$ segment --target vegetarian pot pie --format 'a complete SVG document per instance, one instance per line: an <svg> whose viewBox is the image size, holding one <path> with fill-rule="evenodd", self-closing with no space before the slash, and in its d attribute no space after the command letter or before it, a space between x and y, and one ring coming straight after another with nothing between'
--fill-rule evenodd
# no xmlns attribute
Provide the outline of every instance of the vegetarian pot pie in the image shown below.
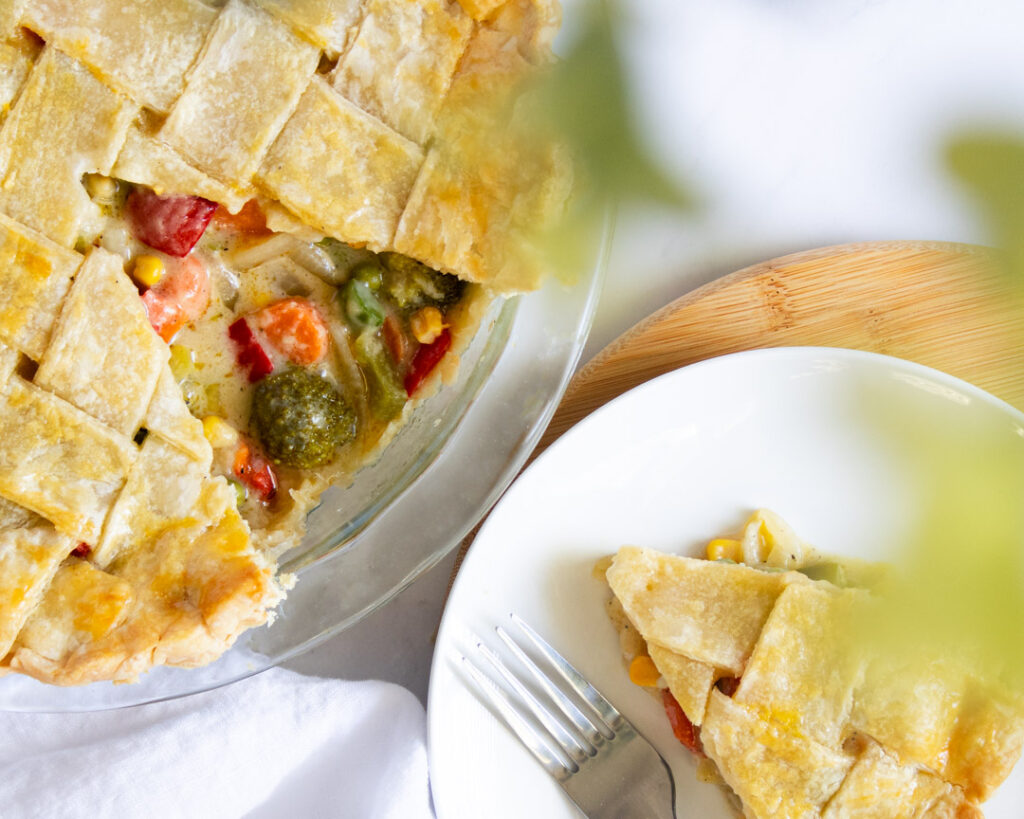
<svg viewBox="0 0 1024 819"><path fill-rule="evenodd" d="M195 666L216 658L246 629L268 621L289 580L275 578L276 559L301 538L305 514L330 482L347 479L389 440L415 403L451 373L493 294L529 290L539 281L539 259L526 240L531 227L558 214L572 180L559 148L524 159L511 143L470 151L492 135L514 133L520 84L550 60L549 43L560 16L555 0L1 0L0 10L0 666L56 684L133 680L153 665Z"/></svg>
<svg viewBox="0 0 1024 819"><path fill-rule="evenodd" d="M1024 746L1024 701L1017 695L981 682L967 665L937 656L894 657L856 649L844 638L858 614L872 602L868 587L878 580L877 567L828 561L801 542L780 517L762 509L748 522L740 539L717 538L708 544L707 559L692 559L630 546L622 548L608 564L604 574L613 593L608 609L619 630L632 681L659 694L678 740L701 758L701 777L724 786L736 811L747 817L822 817L826 819L982 817L979 806L1009 774Z"/></svg>

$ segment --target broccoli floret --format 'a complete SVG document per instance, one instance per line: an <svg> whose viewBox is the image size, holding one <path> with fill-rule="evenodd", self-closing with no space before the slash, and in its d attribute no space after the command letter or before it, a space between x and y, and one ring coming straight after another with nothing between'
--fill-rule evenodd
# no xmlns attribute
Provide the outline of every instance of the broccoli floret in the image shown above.
<svg viewBox="0 0 1024 819"><path fill-rule="evenodd" d="M251 427L266 452L274 462L294 467L307 468L323 465L331 460L337 448L352 440L356 433L355 416L351 408L329 380L314 372L298 368L292 368L261 380L254 391L251 414Z"/></svg>
<svg viewBox="0 0 1024 819"><path fill-rule="evenodd" d="M418 261L398 253L386 252L379 255L385 270L384 289L402 310L414 310L424 306L431 305L444 309L458 301L461 297L466 283L455 276L437 271Z"/></svg>

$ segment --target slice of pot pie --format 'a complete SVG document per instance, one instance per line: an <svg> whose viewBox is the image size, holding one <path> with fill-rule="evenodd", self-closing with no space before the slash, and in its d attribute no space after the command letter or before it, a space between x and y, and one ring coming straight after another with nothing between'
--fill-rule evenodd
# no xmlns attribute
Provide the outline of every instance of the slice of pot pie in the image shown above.
<svg viewBox="0 0 1024 819"><path fill-rule="evenodd" d="M555 148L535 162L512 143L467 155L496 138L523 86L551 60L549 42L560 16L554 0L505 0L483 4L431 0L19 0L0 4L0 667L59 684L132 680L155 664L194 666L217 658L245 629L268 622L290 579L275 577L277 558L302 538L304 517L330 482L346 481L393 436L417 403L450 377L495 294L528 290L538 279L537 258L520 239L564 205L571 183L571 166Z"/></svg>
<svg viewBox="0 0 1024 819"><path fill-rule="evenodd" d="M870 653L848 636L872 603L871 586L880 578L881 566L828 560L803 543L778 516L763 509L754 514L739 539L719 538L708 543L707 559L692 559L627 545L601 567L613 595L608 610L619 630L631 680L659 694L677 738L701 759L701 778L723 785L736 812L752 819L812 817L835 819L983 816L979 806L1010 773L1024 746L1024 698L977 678L969 664L924 653L899 657Z"/></svg>

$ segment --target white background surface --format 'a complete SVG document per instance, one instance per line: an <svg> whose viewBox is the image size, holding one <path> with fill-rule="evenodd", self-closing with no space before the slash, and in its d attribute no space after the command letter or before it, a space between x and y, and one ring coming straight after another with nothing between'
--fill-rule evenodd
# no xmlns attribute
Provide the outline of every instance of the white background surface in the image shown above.
<svg viewBox="0 0 1024 819"><path fill-rule="evenodd" d="M971 209L944 172L941 149L949 133L976 123L1024 127L1024 3L1007 0L631 0L629 25L623 30L643 130L674 173L691 184L702 200L701 211L686 217L627 208L620 216L604 291L584 361L648 313L717 276L784 253L848 241L898 239L984 241ZM387 679L404 684L425 700L434 640L454 555L365 622L289 664L294 669L328 676Z"/></svg>

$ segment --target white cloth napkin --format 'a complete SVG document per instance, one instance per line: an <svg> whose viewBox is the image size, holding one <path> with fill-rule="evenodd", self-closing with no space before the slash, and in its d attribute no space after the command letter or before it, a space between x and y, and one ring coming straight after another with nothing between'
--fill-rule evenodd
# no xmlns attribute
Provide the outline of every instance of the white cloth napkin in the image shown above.
<svg viewBox="0 0 1024 819"><path fill-rule="evenodd" d="M425 712L414 694L396 685L377 681L357 682L307 677L280 668L272 670L217 690L169 702L90 714L0 714L0 814L7 819L87 819L150 817L200 819L295 817L431 818L425 745Z"/></svg>

